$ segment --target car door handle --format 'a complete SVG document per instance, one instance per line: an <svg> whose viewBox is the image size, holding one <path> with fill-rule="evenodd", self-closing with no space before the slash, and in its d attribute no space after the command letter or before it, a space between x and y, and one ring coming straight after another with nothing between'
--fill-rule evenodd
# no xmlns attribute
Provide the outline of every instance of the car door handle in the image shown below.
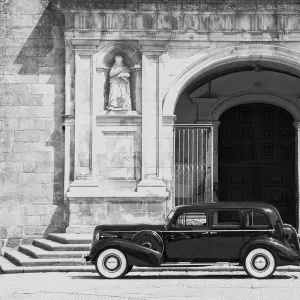
<svg viewBox="0 0 300 300"><path fill-rule="evenodd" d="M169 240L174 240L175 239L174 235L169 235Z"/></svg>
<svg viewBox="0 0 300 300"><path fill-rule="evenodd" d="M200 234L204 235L208 235L210 233L208 232L203 232Z"/></svg>

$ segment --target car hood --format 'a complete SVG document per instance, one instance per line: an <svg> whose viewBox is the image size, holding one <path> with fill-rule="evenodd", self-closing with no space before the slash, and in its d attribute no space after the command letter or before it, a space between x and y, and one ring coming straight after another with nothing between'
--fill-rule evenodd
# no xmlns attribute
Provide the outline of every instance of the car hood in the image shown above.
<svg viewBox="0 0 300 300"><path fill-rule="evenodd" d="M164 224L119 224L117 225L101 225L97 226L95 230L105 232L109 232L128 231L132 231L137 232L143 230L151 230L156 231L165 230L165 228Z"/></svg>

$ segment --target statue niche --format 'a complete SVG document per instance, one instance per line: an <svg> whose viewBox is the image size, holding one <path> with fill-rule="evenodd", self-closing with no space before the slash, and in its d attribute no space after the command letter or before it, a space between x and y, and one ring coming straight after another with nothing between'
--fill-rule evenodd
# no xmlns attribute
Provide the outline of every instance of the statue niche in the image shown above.
<svg viewBox="0 0 300 300"><path fill-rule="evenodd" d="M108 100L107 110L122 110L127 111L132 109L130 91L130 84L129 79L131 70L123 64L123 58L120 54L115 57L115 62L111 69L109 74L110 80L109 79L110 84Z"/></svg>

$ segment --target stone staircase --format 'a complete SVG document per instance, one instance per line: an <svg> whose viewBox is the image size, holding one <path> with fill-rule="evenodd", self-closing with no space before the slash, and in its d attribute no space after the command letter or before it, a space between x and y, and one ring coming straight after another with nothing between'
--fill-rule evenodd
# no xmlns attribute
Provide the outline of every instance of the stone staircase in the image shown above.
<svg viewBox="0 0 300 300"><path fill-rule="evenodd" d="M86 271L95 271L95 267L89 263L87 264L82 261L82 255L86 253L89 249L92 238L92 234L49 234L46 239L37 239L33 241L32 245L21 245L17 250L7 249L7 248L2 251L2 256L0 256L0 270L4 273L15 273L38 272L60 271L67 272L73 271L77 272Z"/></svg>

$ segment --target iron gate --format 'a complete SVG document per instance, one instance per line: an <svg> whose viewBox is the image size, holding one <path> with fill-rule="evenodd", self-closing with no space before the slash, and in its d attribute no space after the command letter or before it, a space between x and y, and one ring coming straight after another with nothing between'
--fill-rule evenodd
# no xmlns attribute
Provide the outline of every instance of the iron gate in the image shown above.
<svg viewBox="0 0 300 300"><path fill-rule="evenodd" d="M174 176L175 182L175 205L190 204L194 203L211 202L212 200L212 145L212 129L213 128L194 125L175 125L174 130L174 142L175 172Z"/></svg>

